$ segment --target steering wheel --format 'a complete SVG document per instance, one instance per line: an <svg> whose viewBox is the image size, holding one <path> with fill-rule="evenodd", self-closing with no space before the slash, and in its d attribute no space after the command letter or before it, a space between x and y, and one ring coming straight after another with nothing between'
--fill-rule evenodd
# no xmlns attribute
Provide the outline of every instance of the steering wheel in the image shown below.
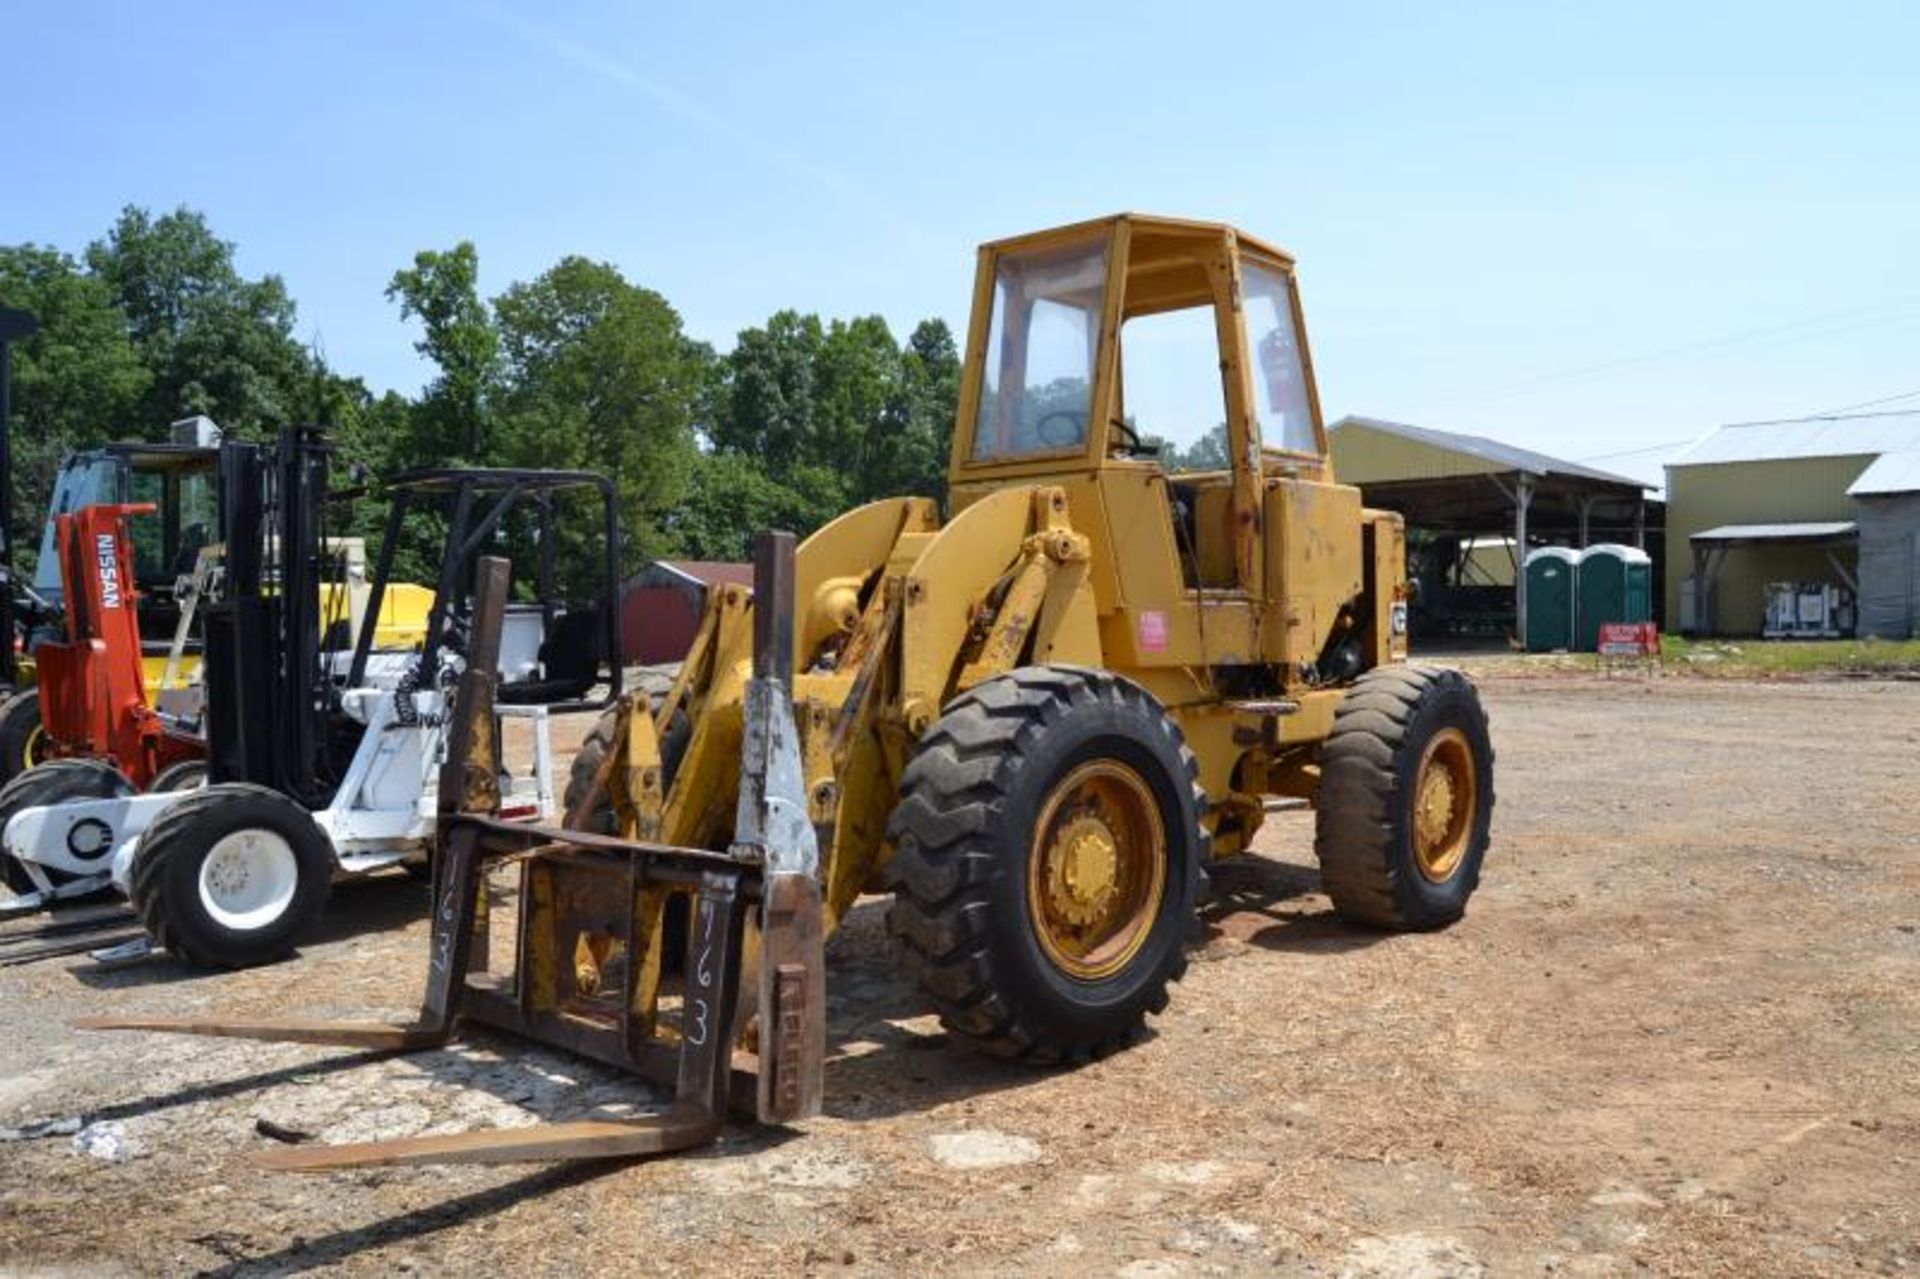
<svg viewBox="0 0 1920 1279"><path fill-rule="evenodd" d="M1121 436L1121 446L1128 455L1147 457L1157 457L1162 452L1159 444L1145 444L1135 428L1122 419L1115 418L1110 420L1109 426Z"/></svg>
<svg viewBox="0 0 1920 1279"><path fill-rule="evenodd" d="M1056 409L1043 414L1034 424L1034 432L1041 442L1056 448L1070 447L1081 443L1085 437L1085 414L1069 409ZM1069 428L1063 433L1049 429L1048 424L1056 419L1066 422Z"/></svg>

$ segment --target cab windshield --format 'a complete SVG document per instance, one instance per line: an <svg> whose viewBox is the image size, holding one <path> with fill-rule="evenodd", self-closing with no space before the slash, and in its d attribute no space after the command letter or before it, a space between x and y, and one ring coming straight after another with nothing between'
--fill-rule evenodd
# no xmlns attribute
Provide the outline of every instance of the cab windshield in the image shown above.
<svg viewBox="0 0 1920 1279"><path fill-rule="evenodd" d="M1108 247L1105 237L1063 247L1001 254L996 258L993 299L971 456L974 461L1001 461L1028 456L1080 451L1086 443L1104 302Z"/></svg>
<svg viewBox="0 0 1920 1279"><path fill-rule="evenodd" d="M116 483L117 471L112 461L101 455L91 458L69 462L58 472L47 518L45 522L33 579L34 591L58 607L63 601L58 558L55 549L54 515L70 514L88 505L118 501L120 497Z"/></svg>
<svg viewBox="0 0 1920 1279"><path fill-rule="evenodd" d="M169 587L177 577L191 571L199 550L213 540L218 518L214 476L209 465L194 461L162 468L105 452L71 458L58 472L33 576L33 590L57 607L64 603L52 516L73 513L92 504L127 502L153 504L159 513L139 516L131 521L135 579L142 588Z"/></svg>

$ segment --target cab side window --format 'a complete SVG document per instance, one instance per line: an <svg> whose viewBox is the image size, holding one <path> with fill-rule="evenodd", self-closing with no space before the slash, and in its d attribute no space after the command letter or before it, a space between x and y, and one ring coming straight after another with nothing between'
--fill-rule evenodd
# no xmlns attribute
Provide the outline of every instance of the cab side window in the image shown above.
<svg viewBox="0 0 1920 1279"><path fill-rule="evenodd" d="M1245 262L1242 269L1245 327L1249 348L1253 404L1264 446L1302 454L1316 454L1321 450L1313 422L1300 344L1294 320L1290 280L1282 272L1253 262Z"/></svg>
<svg viewBox="0 0 1920 1279"><path fill-rule="evenodd" d="M1158 446L1157 458L1169 472L1226 470L1231 466L1227 437L1227 409L1220 367L1214 307L1207 305L1129 317L1121 329L1121 392L1124 420L1145 446Z"/></svg>

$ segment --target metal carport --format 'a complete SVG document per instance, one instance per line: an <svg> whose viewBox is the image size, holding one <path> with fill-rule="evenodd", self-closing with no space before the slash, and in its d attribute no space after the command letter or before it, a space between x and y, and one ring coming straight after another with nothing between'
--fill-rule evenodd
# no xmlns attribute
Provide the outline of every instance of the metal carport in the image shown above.
<svg viewBox="0 0 1920 1279"><path fill-rule="evenodd" d="M1582 548L1596 541L1619 541L1646 549L1651 519L1656 532L1664 507L1645 496L1651 486L1634 479L1487 438L1350 415L1330 428L1336 479L1360 487L1368 506L1400 512L1410 528L1459 536L1510 535L1521 559L1530 545L1559 543ZM1524 644L1526 575L1516 567L1514 586L1515 636Z"/></svg>

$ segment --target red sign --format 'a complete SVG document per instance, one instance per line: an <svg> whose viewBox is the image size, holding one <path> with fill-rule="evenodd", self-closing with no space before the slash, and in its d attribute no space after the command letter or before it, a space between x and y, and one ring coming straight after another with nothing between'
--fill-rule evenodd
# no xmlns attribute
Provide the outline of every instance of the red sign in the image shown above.
<svg viewBox="0 0 1920 1279"><path fill-rule="evenodd" d="M1597 650L1602 656L1656 657L1660 656L1660 636L1656 623L1602 623L1599 628Z"/></svg>

